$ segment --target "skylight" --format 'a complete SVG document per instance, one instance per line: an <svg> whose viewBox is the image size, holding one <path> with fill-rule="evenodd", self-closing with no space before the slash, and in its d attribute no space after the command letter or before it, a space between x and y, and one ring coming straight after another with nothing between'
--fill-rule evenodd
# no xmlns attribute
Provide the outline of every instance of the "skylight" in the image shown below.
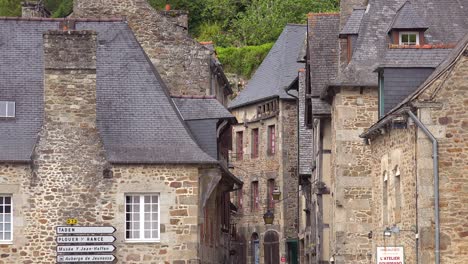
<svg viewBox="0 0 468 264"><path fill-rule="evenodd" d="M11 118L15 117L15 102L13 101L0 101L0 117L7 118Z"/></svg>

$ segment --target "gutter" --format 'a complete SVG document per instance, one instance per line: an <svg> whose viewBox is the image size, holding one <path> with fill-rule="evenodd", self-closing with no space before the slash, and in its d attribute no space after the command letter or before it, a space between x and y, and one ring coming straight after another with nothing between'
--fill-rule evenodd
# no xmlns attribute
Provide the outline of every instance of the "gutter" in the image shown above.
<svg viewBox="0 0 468 264"><path fill-rule="evenodd" d="M438 155L438 141L421 121L414 115L412 111L406 109L406 112L408 115L423 132L431 139L433 146L433 163L434 185L434 204L435 232L435 264L440 264L440 233L439 210L439 178Z"/></svg>
<svg viewBox="0 0 468 264"><path fill-rule="evenodd" d="M440 212L439 207L439 167L438 160L439 162L438 151L438 141L428 129L408 107L399 110L386 117L379 122L364 133L360 135L361 138L368 139L381 128L391 121L395 115L399 115L405 113L412 119L415 123L426 135L432 141L433 149L433 167L434 189L434 210L435 232L435 264L440 264L440 223L439 216Z"/></svg>

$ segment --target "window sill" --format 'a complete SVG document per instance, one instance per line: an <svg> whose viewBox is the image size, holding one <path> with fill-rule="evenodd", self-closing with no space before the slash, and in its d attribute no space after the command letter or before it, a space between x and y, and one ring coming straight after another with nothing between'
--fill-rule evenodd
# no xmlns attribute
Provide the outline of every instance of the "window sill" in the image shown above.
<svg viewBox="0 0 468 264"><path fill-rule="evenodd" d="M0 241L0 245L13 245L13 241Z"/></svg>

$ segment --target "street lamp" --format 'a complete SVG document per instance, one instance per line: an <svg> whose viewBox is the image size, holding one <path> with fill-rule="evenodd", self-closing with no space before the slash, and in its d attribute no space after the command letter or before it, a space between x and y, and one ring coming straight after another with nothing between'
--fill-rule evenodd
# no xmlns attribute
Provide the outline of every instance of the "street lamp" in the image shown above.
<svg viewBox="0 0 468 264"><path fill-rule="evenodd" d="M264 221L265 225L269 225L273 224L274 219L274 215L272 211L271 210L267 210L267 211L263 216Z"/></svg>
<svg viewBox="0 0 468 264"><path fill-rule="evenodd" d="M280 191L279 187L275 187L273 191L272 192L273 200L277 201L279 200L281 195L281 191Z"/></svg>

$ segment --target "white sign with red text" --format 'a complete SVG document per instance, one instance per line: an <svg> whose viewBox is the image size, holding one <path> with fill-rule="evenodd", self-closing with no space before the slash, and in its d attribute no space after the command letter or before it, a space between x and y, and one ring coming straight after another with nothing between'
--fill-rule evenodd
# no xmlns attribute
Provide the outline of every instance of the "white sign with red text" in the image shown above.
<svg viewBox="0 0 468 264"><path fill-rule="evenodd" d="M404 251L403 247L377 247L377 264L404 264Z"/></svg>

